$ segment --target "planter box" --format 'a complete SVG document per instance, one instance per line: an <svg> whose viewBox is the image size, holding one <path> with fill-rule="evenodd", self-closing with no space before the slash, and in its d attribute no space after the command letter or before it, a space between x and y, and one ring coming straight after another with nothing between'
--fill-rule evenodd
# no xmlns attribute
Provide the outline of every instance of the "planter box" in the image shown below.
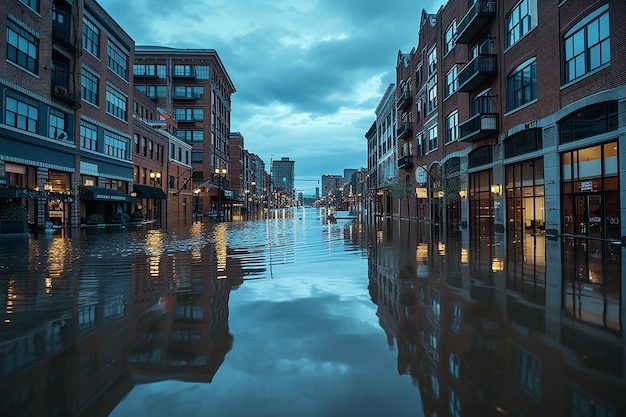
<svg viewBox="0 0 626 417"><path fill-rule="evenodd" d="M26 219L22 220L18 219L0 219L0 236L13 236L28 235L28 223Z"/></svg>

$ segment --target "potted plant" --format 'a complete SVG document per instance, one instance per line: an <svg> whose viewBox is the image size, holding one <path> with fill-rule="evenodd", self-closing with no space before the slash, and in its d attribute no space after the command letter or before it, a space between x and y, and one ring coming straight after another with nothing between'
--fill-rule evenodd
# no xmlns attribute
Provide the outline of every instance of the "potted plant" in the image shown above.
<svg viewBox="0 0 626 417"><path fill-rule="evenodd" d="M103 216L99 214L95 213L88 216L85 222L88 225L104 225L105 221Z"/></svg>

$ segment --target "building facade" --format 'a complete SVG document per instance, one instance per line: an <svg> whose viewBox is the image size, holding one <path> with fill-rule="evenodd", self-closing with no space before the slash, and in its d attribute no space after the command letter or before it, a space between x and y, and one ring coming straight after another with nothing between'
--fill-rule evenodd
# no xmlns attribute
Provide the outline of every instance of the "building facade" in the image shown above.
<svg viewBox="0 0 626 417"><path fill-rule="evenodd" d="M282 207L292 204L295 198L295 161L290 160L289 157L283 157L279 160L272 160L271 172L272 200L278 207Z"/></svg>
<svg viewBox="0 0 626 417"><path fill-rule="evenodd" d="M624 3L619 1L569 2L554 3L531 0L501 2L451 0L435 14L422 13L417 46L406 54L398 53L396 93L399 177L409 176L415 188L425 190L416 195L415 218L434 221L493 239L567 235L620 242L626 234L624 223L626 196L623 192L625 154L623 139L626 98L624 67L625 32L618 22L625 13Z"/></svg>
<svg viewBox="0 0 626 417"><path fill-rule="evenodd" d="M237 201L230 198L234 196L230 182L230 126L231 96L236 90L217 52L212 49L179 49L163 47L137 46L133 70L135 86L176 119L178 123L177 136L193 146L191 157L193 172L194 188L200 191L201 212L206 213L216 209L216 205L224 203L220 192L224 194L228 206Z"/></svg>
<svg viewBox="0 0 626 417"><path fill-rule="evenodd" d="M131 118L127 107L132 99L132 81L129 77L129 63L133 60L134 42L94 0L75 1L29 2L10 0L0 5L0 12L7 28L0 36L0 41L7 46L0 51L0 86L2 93L0 124L0 177L12 188L1 197L4 204L14 203L27 207L29 224L41 228L47 221L62 226L74 226L87 221L92 214L107 220L119 221L122 213L128 213L136 200L129 195L132 187L133 171L131 147Z"/></svg>

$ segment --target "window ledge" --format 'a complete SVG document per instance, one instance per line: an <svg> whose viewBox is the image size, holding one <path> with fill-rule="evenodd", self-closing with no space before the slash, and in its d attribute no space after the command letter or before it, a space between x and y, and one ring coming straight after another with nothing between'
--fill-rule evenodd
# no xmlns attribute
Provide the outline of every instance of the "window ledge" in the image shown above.
<svg viewBox="0 0 626 417"><path fill-rule="evenodd" d="M563 90L587 78L592 76L605 69L609 67L611 63L611 61L610 61L605 64L573 80L568 82L569 83L563 84L560 88L560 90Z"/></svg>

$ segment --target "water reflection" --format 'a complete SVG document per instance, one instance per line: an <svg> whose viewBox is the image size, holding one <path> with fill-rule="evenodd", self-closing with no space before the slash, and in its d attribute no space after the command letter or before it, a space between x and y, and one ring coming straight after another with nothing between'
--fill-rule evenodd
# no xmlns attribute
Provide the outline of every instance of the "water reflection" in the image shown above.
<svg viewBox="0 0 626 417"><path fill-rule="evenodd" d="M369 271L370 293L378 308L377 314L391 345L398 349L398 369L401 374L409 374L419 388L425 416L506 415L529 416L617 416L626 414L626 403L623 397L626 386L623 337L620 332L622 296L620 291L621 247L605 242L570 239L546 242L543 234L500 247L479 238L473 239L460 233L441 235L432 230L398 229L394 224L382 222L374 233L379 244L372 249ZM398 239L384 239L398 233Z"/></svg>
<svg viewBox="0 0 626 417"><path fill-rule="evenodd" d="M269 220L235 223L196 222L183 229L130 231L86 230L71 236L40 236L36 239L0 240L0 289L4 297L0 343L0 416L170 415L193 403L185 415L204 415L208 409L224 415L404 415L447 416L496 415L535 416L626 416L623 393L626 388L622 295L622 248L613 244L576 239L548 240L541 234L501 244L457 232L443 233L430 225L387 221L366 225L353 221L329 223L321 210L292 210L273 213Z"/></svg>

